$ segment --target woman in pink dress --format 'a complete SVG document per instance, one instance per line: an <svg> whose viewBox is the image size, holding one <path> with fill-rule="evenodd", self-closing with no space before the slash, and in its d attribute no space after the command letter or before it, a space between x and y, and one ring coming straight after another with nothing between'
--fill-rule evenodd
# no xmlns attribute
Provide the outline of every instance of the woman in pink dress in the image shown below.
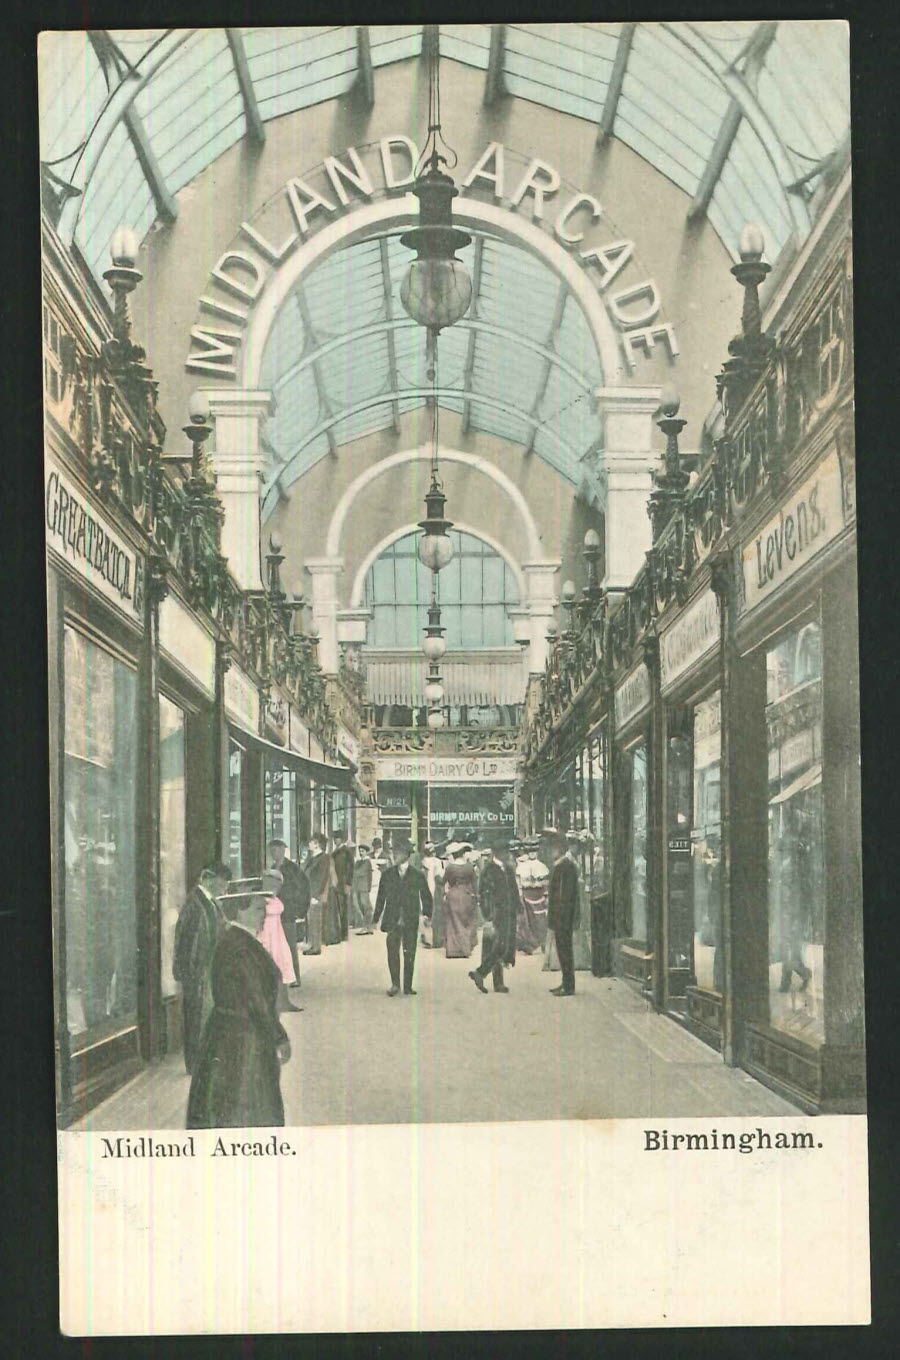
<svg viewBox="0 0 900 1360"><path fill-rule="evenodd" d="M476 944L477 932L477 895L475 870L465 857L471 846L465 843L455 843L448 847L449 861L445 868L443 897L446 958L468 958Z"/></svg>
<svg viewBox="0 0 900 1360"><path fill-rule="evenodd" d="M266 917L257 937L278 967L281 975L281 985L279 989L279 1010L303 1010L291 1002L287 996L286 987L297 981L289 945L282 925L283 904L278 895L284 879L278 870L270 870L262 875L263 891L266 895Z"/></svg>

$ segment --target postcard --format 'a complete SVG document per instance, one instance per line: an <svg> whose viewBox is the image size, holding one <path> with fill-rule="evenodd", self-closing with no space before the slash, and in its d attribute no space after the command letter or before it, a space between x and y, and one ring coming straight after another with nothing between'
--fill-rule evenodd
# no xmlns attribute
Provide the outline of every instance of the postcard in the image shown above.
<svg viewBox="0 0 900 1360"><path fill-rule="evenodd" d="M849 33L844 21L718 21L46 31L39 42L50 791L62 1331L73 1336L862 1323L869 1315L856 547Z"/></svg>

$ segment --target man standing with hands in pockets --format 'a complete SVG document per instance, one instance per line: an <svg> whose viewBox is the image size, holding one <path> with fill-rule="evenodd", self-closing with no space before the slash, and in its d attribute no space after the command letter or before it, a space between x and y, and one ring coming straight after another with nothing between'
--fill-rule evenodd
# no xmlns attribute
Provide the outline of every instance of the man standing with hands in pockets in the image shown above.
<svg viewBox="0 0 900 1360"><path fill-rule="evenodd" d="M403 951L403 990L405 995L416 995L412 983L418 937L420 910L430 919L433 908L433 901L425 874L413 867L409 861L414 847L409 840L401 839L392 844L392 866L384 872L380 880L374 918L376 924L381 920L381 929L385 934L391 985L387 995L393 997L400 992L400 960L401 944Z"/></svg>

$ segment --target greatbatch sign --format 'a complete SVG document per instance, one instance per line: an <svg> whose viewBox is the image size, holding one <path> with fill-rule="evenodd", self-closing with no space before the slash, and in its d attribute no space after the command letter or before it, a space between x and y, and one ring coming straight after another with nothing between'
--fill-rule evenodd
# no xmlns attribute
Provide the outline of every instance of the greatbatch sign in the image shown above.
<svg viewBox="0 0 900 1360"><path fill-rule="evenodd" d="M256 226L244 221L239 228L240 243L224 253L211 271L210 287L199 299L199 308L210 316L191 328L192 347L186 359L187 370L212 373L229 380L237 378L237 351L253 307L271 275L320 225L380 193L395 193L412 185L419 150L408 136L393 133L359 152L350 146L339 156L328 156L313 174L317 184L296 176L286 181L282 193L291 230L279 244L268 239ZM673 358L680 353L673 326L660 320L662 301L656 283L650 277L621 286L620 276L634 257L634 241L620 238L582 250L586 229L601 219L601 203L590 193L575 191L560 199L562 183L558 169L538 157L532 158L522 173L507 174L505 146L493 140L461 180L460 193L488 193L512 213L530 213L535 223L551 225L554 239L574 253L604 299L607 311L620 333L627 361L634 369L639 351L648 353L661 341Z"/></svg>
<svg viewBox="0 0 900 1360"><path fill-rule="evenodd" d="M76 573L132 618L140 614L141 602L140 559L108 525L91 505L83 493L75 489L49 457L45 462L45 523L47 544L74 569Z"/></svg>

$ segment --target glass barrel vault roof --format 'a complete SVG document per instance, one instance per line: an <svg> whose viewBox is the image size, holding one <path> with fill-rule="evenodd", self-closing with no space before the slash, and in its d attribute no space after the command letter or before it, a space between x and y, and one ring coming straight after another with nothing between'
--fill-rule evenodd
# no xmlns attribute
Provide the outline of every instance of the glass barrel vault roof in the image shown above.
<svg viewBox="0 0 900 1360"><path fill-rule="evenodd" d="M498 74L500 98L528 100L590 122L624 142L685 192L687 212L704 213L732 252L746 220L762 224L770 260L810 229L808 203L820 174L846 145L849 125L848 28L842 21L441 25L437 33L441 58ZM268 121L351 93L373 68L420 57L423 27L395 26L60 32L42 38L40 97L41 157L56 179L80 189L74 239L98 279L106 266L112 232L125 221L143 238L159 216L176 211L176 195L231 145ZM423 337L399 304L399 280L410 258L393 236L341 250L314 270L279 316L266 355L264 377L278 404L269 432L283 486L331 449L386 425L427 400ZM442 335L439 347L440 403L462 414L465 424L522 444L577 485L590 478L585 460L601 433L587 393L603 379L583 315L553 274L518 248L477 236L465 254L480 287L468 318ZM91 140L124 80L145 81L121 112L99 156L90 157Z"/></svg>

